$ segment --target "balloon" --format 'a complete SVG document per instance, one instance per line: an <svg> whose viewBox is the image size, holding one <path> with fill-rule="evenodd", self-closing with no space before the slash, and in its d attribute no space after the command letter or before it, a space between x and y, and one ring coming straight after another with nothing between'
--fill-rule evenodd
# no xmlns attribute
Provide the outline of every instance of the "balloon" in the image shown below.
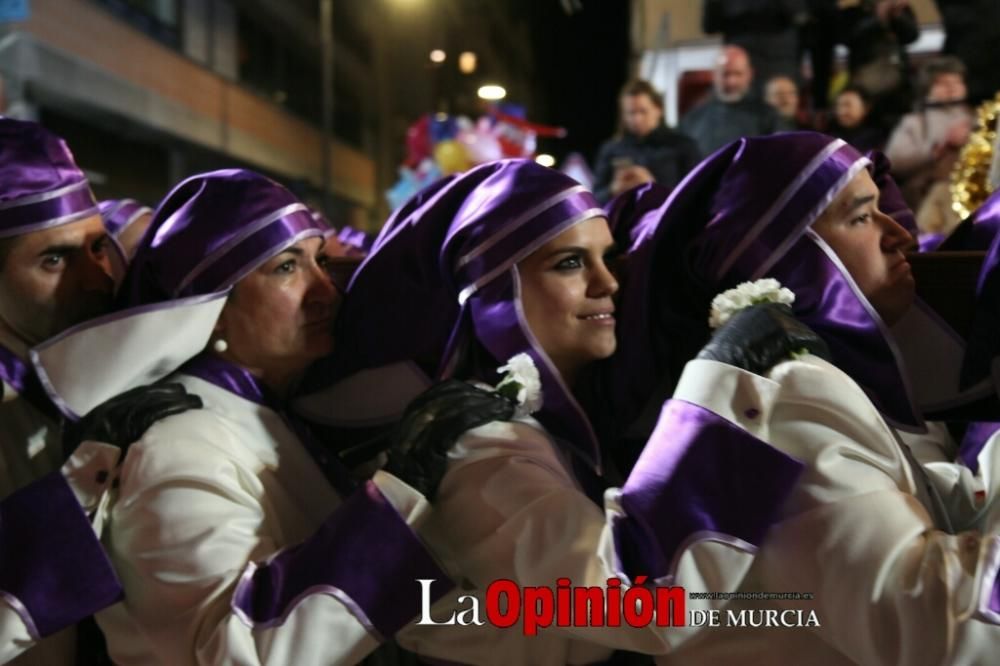
<svg viewBox="0 0 1000 666"><path fill-rule="evenodd" d="M406 140L407 156L404 162L405 166L413 168L417 166L422 160L428 157L432 154L432 147L429 129L430 125L430 116L424 115L409 127L406 134Z"/></svg>
<svg viewBox="0 0 1000 666"><path fill-rule="evenodd" d="M430 137L434 144L453 139L456 135L458 129L457 126L456 118L442 113L439 113L434 115L430 123Z"/></svg>
<svg viewBox="0 0 1000 666"><path fill-rule="evenodd" d="M503 154L500 144L487 122L479 124L475 129L459 133L458 139L464 147L470 161L474 164L480 164L501 159Z"/></svg>
<svg viewBox="0 0 1000 666"><path fill-rule="evenodd" d="M462 144L456 140L450 139L437 143L434 148L434 158L442 173L446 175L459 172L464 171L470 167L469 158Z"/></svg>

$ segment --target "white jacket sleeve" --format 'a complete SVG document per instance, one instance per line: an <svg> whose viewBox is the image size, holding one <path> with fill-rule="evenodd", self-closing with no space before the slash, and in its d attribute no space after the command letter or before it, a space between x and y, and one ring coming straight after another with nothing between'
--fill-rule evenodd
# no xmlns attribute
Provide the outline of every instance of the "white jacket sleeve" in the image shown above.
<svg viewBox="0 0 1000 666"><path fill-rule="evenodd" d="M855 382L835 367L813 356L777 365L766 379L711 361L694 361L688 365L699 386L687 388L703 403L731 413L750 431L805 463L806 470L757 556L758 588L771 591L813 591L821 626L809 629L853 662L868 664L950 663L962 653L961 663L995 663L1000 631L994 592L1000 560L1000 538L995 525L982 535L974 530L952 535L936 526L926 502L926 479L908 462L900 441ZM745 380L765 388L754 395L724 390ZM753 418L742 417L751 406Z"/></svg>
<svg viewBox="0 0 1000 666"><path fill-rule="evenodd" d="M683 400L683 394L667 403L642 458L623 488L607 490L603 507L587 496L571 470L573 464L534 420L491 423L465 433L449 453L451 460L435 502L435 512L426 533L449 570L471 583L472 593L481 598L492 581L509 578L521 586L555 586L559 578L569 578L573 586L606 588L609 577L623 580L623 590L643 576L649 582L699 591L734 590L753 559L755 544L776 514L801 468L796 462L717 416ZM686 628L637 627L553 626L543 630L550 637L648 653L662 653L684 638ZM740 476L719 471L712 463L736 468L751 463L763 476L726 487L723 482ZM539 657L543 641L535 639L531 663L553 663ZM688 599L687 608L711 604ZM520 635L521 625L506 630Z"/></svg>
<svg viewBox="0 0 1000 666"><path fill-rule="evenodd" d="M410 528L428 507L420 495L389 475L380 475L342 503L306 542L281 550L276 536L282 527L273 523L272 498L267 495L249 456L241 459L241 450L203 414L187 418L199 435L180 439L157 423L130 452L123 469L120 495L111 513L110 547L127 591L122 610L128 619L113 614L100 618L115 660L120 663L205 664L290 664L303 665L355 664L420 611L417 594L408 605L396 599L401 578L445 578Z"/></svg>

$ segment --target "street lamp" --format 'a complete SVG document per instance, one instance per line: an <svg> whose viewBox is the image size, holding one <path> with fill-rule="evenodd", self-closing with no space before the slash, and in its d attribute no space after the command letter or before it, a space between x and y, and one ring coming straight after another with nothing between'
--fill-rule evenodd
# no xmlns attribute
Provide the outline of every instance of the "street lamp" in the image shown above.
<svg viewBox="0 0 1000 666"><path fill-rule="evenodd" d="M502 86L495 84L488 84L479 87L477 94L480 99L491 101L503 100L506 96L506 90Z"/></svg>
<svg viewBox="0 0 1000 666"><path fill-rule="evenodd" d="M446 52L440 49L435 49L430 52L429 57L432 62L438 64L443 63L446 59Z"/></svg>

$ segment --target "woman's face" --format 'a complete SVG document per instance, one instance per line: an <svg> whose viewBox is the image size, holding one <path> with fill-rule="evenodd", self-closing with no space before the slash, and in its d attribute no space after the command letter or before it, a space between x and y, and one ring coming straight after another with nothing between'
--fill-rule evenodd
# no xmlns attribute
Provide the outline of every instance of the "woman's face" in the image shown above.
<svg viewBox="0 0 1000 666"><path fill-rule="evenodd" d="M911 305L914 297L915 285L910 266L904 254L913 244L913 237L890 217L878 210L879 190L867 170L862 170L835 199L813 225L813 229L833 249L864 295L886 323L891 325L898 321Z"/></svg>
<svg viewBox="0 0 1000 666"><path fill-rule="evenodd" d="M626 130L636 136L643 137L649 134L661 124L663 115L662 111L648 95L643 93L635 95L623 95L620 100L623 123Z"/></svg>
<svg viewBox="0 0 1000 666"><path fill-rule="evenodd" d="M613 249L614 243L605 218L594 217L574 226L547 243L519 263L518 268L521 279L521 299L527 323L538 342L568 383L572 384L578 370L586 363L608 357L615 351L616 344L613 296L619 286L605 260Z"/></svg>
<svg viewBox="0 0 1000 666"><path fill-rule="evenodd" d="M866 109L864 103L859 95L855 92L851 91L841 93L836 99L835 112L837 121L841 127L848 129L858 126L863 120L866 114Z"/></svg>
<svg viewBox="0 0 1000 666"><path fill-rule="evenodd" d="M327 259L322 238L309 238L295 244L269 260L237 283L216 324L215 337L226 340L228 348L221 356L248 369L272 388L281 391L312 362L332 352L332 323L340 299L325 269Z"/></svg>

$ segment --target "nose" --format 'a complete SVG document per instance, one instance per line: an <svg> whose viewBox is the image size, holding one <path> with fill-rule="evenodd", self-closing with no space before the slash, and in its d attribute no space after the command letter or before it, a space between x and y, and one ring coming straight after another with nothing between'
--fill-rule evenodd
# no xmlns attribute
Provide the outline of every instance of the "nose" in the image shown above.
<svg viewBox="0 0 1000 666"><path fill-rule="evenodd" d="M97 250L88 247L80 273L80 283L84 292L112 293L112 270L107 251L103 249Z"/></svg>
<svg viewBox="0 0 1000 666"><path fill-rule="evenodd" d="M603 260L596 265L591 277L589 288L589 296L596 298L609 297L614 295L619 290L619 284L614 274Z"/></svg>
<svg viewBox="0 0 1000 666"><path fill-rule="evenodd" d="M338 300L340 293L333 283L327 270L314 261L310 267L308 278L309 282L306 293L306 306L314 308L329 308Z"/></svg>
<svg viewBox="0 0 1000 666"><path fill-rule="evenodd" d="M896 251L905 252L912 248L915 244L915 240L911 234L901 225L888 215L879 211L878 216L883 232L881 240L881 245L883 252L892 252Z"/></svg>

